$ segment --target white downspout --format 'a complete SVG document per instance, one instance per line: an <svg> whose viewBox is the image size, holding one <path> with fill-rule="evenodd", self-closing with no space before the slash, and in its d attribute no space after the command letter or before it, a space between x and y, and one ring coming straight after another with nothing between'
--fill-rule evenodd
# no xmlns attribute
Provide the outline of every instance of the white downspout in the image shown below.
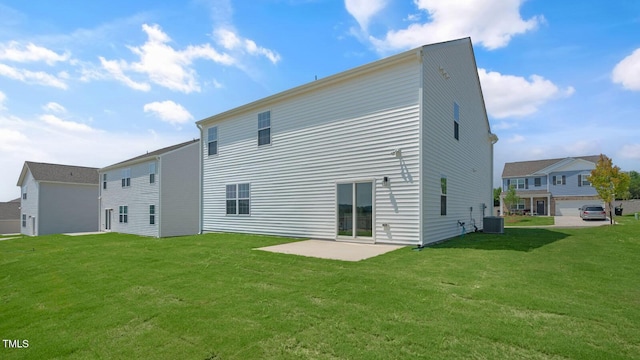
<svg viewBox="0 0 640 360"><path fill-rule="evenodd" d="M203 165L203 161L204 163L203 156L203 148L204 144L203 137L203 129L200 124L196 124L200 132L199 157L200 166L199 169L199 200L198 198L199 204L199 230L198 234L203 234Z"/></svg>

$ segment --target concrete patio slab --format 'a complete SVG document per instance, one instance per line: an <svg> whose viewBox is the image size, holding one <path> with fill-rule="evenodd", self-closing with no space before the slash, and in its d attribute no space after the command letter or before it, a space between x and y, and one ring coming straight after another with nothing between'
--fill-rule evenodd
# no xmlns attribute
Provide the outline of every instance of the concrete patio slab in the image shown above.
<svg viewBox="0 0 640 360"><path fill-rule="evenodd" d="M100 234L104 234L107 232L79 232L77 233L64 233L63 235L72 236L76 236L93 235Z"/></svg>
<svg viewBox="0 0 640 360"><path fill-rule="evenodd" d="M265 251L319 258L355 262L387 253L405 247L401 245L371 244L340 242L328 240L307 240L259 248L255 249Z"/></svg>

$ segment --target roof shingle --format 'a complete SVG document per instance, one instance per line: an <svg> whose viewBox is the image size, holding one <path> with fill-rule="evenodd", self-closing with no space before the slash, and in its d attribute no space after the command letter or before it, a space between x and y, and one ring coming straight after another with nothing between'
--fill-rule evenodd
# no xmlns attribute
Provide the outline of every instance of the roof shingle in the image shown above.
<svg viewBox="0 0 640 360"><path fill-rule="evenodd" d="M505 164L503 169L502 178L531 175L539 171L568 158L559 158L555 159L548 159L529 161L506 163ZM574 159L580 159L596 163L599 159L600 155L591 155L593 156L570 157Z"/></svg>
<svg viewBox="0 0 640 360"><path fill-rule="evenodd" d="M40 181L85 184L99 184L98 169L96 168L84 167L78 166L41 163L27 161L25 163L35 180Z"/></svg>

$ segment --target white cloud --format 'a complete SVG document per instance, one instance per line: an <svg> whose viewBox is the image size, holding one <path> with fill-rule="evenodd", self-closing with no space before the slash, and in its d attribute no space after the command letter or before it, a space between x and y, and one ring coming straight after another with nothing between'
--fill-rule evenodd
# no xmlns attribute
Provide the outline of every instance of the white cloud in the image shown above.
<svg viewBox="0 0 640 360"><path fill-rule="evenodd" d="M150 91L150 85L145 82L137 82L131 79L131 78L124 74L124 69L128 68L127 63L123 61L111 60L107 60L103 57L99 57L102 66L114 79L119 81L123 83L129 87L136 90L143 91ZM102 76L95 72L84 72L82 79L86 80L89 78L101 78Z"/></svg>
<svg viewBox="0 0 640 360"><path fill-rule="evenodd" d="M148 91L151 87L145 82L136 81L126 74L131 72L146 75L151 82L169 89L186 93L200 91L200 86L196 78L197 74L192 65L194 60L199 59L210 60L226 66L233 65L236 61L230 55L218 52L208 44L198 45L192 45L183 50L177 50L170 46L171 38L157 25L151 25L143 24L142 29L148 36L148 40L141 46L128 46L130 50L139 57L139 61L128 63L123 60L107 60L102 57L100 59L103 68L115 79L136 90ZM84 73L83 80L100 77L90 71Z"/></svg>
<svg viewBox="0 0 640 360"><path fill-rule="evenodd" d="M403 29L389 31L381 38L371 35L368 40L376 47L379 52L384 52L415 47L430 43L445 41L465 37L471 37L475 43L481 44L489 50L505 47L510 41L512 37L535 29L545 19L541 16L536 16L526 20L520 16L520 6L525 0L413 0L419 11L428 15L429 21L422 23L413 23ZM347 10L359 23L363 31L366 32L369 21L375 13L381 10L380 1L375 1L376 6L366 10L366 1L359 1L345 0ZM419 18L414 15L412 19Z"/></svg>
<svg viewBox="0 0 640 360"><path fill-rule="evenodd" d="M0 93L0 110L4 110L7 108L4 106L4 102L6 101L6 96L1 90Z"/></svg>
<svg viewBox="0 0 640 360"><path fill-rule="evenodd" d="M634 143L632 144L627 144L623 146L619 152L619 157L626 159L629 159L640 160L640 143ZM640 169L637 169L637 171L640 171Z"/></svg>
<svg viewBox="0 0 640 360"><path fill-rule="evenodd" d="M516 134L511 137L507 139L507 142L512 144L524 142L525 141L525 137L521 135L517 134Z"/></svg>
<svg viewBox="0 0 640 360"><path fill-rule="evenodd" d="M361 30L367 31L370 19L381 10L386 6L387 0L345 0L345 7L348 12L354 17L360 26Z"/></svg>
<svg viewBox="0 0 640 360"><path fill-rule="evenodd" d="M274 64L278 63L281 59L280 55L274 51L257 45L253 40L240 37L235 32L228 28L219 28L214 31L214 35L219 45L228 50L234 50L247 53L254 56L263 56L265 57Z"/></svg>
<svg viewBox="0 0 640 360"><path fill-rule="evenodd" d="M46 48L38 46L32 43L22 45L16 41L12 41L7 44L0 44L0 60L8 60L18 62L36 62L43 61L49 65L53 65L57 62L64 62L70 59L70 54L67 52L60 54Z"/></svg>
<svg viewBox="0 0 640 360"><path fill-rule="evenodd" d="M66 108L63 106L55 102L50 102L45 105L41 108L46 111L58 113L64 113L66 112Z"/></svg>
<svg viewBox="0 0 640 360"><path fill-rule="evenodd" d="M3 176L0 176L0 201L10 200L19 196L19 188L15 186L24 162L31 161L98 167L104 167L141 154L185 141L197 135L197 129L193 128L191 133L172 131L168 133L159 133L141 130L134 133L95 130L89 133L85 131L69 131L64 129L64 124L58 127L55 120L49 119L54 125L49 124L41 119L23 119L13 116L0 114L0 167L3 171Z"/></svg>
<svg viewBox="0 0 640 360"><path fill-rule="evenodd" d="M193 119L193 116L182 106L170 100L165 101L149 103L144 105L144 112L150 112L154 114L162 120L171 124L182 124L187 122Z"/></svg>
<svg viewBox="0 0 640 360"><path fill-rule="evenodd" d="M612 73L612 82L620 84L626 89L629 90L640 91L640 48L635 50L632 54L626 57L615 66Z"/></svg>
<svg viewBox="0 0 640 360"><path fill-rule="evenodd" d="M67 89L67 85L63 79L68 79L68 74L64 72L59 73L58 77L41 71L35 72L24 69L20 69L3 64L0 63L0 76L4 76L9 78L27 83L31 83L46 86L54 87L62 89Z"/></svg>
<svg viewBox="0 0 640 360"><path fill-rule="evenodd" d="M40 120L49 125L56 130L60 130L72 132L81 132L83 133L96 132L96 130L85 124L69 121L63 120L54 115L49 114L45 114L40 116Z"/></svg>
<svg viewBox="0 0 640 360"><path fill-rule="evenodd" d="M569 96L573 94L574 89L570 87L563 90L549 80L537 75L532 75L528 79L521 77L510 75L504 75L497 72L488 72L484 69L478 69L478 70L488 114L494 118L521 117L537 112L540 106L549 101L556 98Z"/></svg>

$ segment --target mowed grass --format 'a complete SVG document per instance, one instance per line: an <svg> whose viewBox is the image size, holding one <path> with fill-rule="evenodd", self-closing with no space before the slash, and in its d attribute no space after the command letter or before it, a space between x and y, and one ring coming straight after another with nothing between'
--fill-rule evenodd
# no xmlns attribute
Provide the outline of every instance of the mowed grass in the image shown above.
<svg viewBox="0 0 640 360"><path fill-rule="evenodd" d="M541 226L554 225L554 217L550 216L528 216L514 215L504 216L504 226Z"/></svg>
<svg viewBox="0 0 640 360"><path fill-rule="evenodd" d="M75 237L51 236L0 241L0 335L3 339L28 340L29 347L20 349L0 347L0 359L93 359L470 359L637 359L640 354L640 222L625 216L620 225L583 229L506 229L506 235L471 234L418 252L408 247L381 256L355 263L264 252L253 248L292 241L284 238L230 234L211 234L179 238L157 239L117 234Z"/></svg>

